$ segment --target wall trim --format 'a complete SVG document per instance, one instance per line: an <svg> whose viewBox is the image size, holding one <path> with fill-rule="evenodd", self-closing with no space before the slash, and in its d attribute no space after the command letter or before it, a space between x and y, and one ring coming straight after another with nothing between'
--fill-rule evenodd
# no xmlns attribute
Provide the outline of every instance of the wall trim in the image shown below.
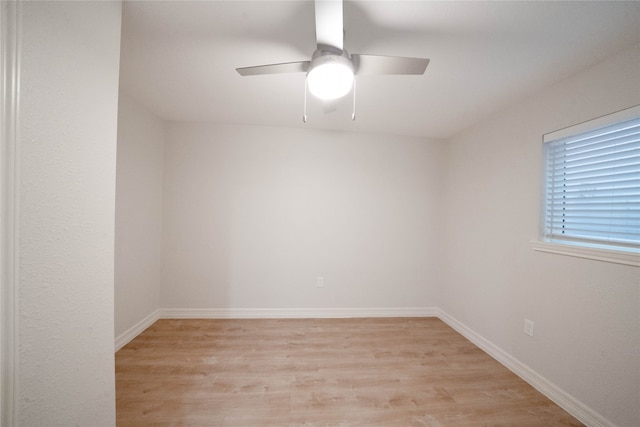
<svg viewBox="0 0 640 427"><path fill-rule="evenodd" d="M160 309L160 318L167 319L192 318L207 318L216 319L235 318L240 319L263 318L342 318L365 317L436 317L438 309L434 307L404 307L402 308L282 308L278 309L266 308L232 308L186 309L168 308Z"/></svg>
<svg viewBox="0 0 640 427"><path fill-rule="evenodd" d="M600 248L579 246L575 245L533 240L530 243L533 250L539 252L543 252L562 255L613 263L638 267L640 267L640 252L624 251L615 250Z"/></svg>
<svg viewBox="0 0 640 427"><path fill-rule="evenodd" d="M19 249L18 245L19 227L18 217L19 207L19 130L18 126L20 89L20 27L21 3L16 1L1 1L0 6L0 170L0 341L0 425L5 426L15 425L17 414L17 397L19 393L17 372L18 366L18 293Z"/></svg>
<svg viewBox="0 0 640 427"><path fill-rule="evenodd" d="M133 326L117 337L115 339L114 347L116 352L126 345L159 319L160 310L156 310L151 313Z"/></svg>
<svg viewBox="0 0 640 427"><path fill-rule="evenodd" d="M439 309L437 317L495 359L533 387L588 427L616 427L614 424L535 371L476 332L444 311Z"/></svg>

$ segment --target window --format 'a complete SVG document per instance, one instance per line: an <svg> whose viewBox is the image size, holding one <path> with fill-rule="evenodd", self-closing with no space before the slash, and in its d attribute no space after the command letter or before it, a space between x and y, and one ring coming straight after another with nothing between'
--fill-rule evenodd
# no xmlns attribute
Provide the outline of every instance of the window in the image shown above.
<svg viewBox="0 0 640 427"><path fill-rule="evenodd" d="M546 175L543 220L545 242L636 252L640 252L640 106L608 116L545 135L545 147Z"/></svg>

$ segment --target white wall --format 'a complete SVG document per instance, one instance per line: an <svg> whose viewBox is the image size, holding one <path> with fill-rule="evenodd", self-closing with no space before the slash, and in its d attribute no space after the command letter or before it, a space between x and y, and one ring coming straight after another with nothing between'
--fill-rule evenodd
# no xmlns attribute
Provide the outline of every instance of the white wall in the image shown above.
<svg viewBox="0 0 640 427"><path fill-rule="evenodd" d="M18 193L19 201L18 225L20 233L18 279L19 304L18 325L17 426L111 426L115 424L115 404L113 337L114 221L117 111L121 10L119 2L22 2L21 42L21 93L19 115L20 154Z"/></svg>
<svg viewBox="0 0 640 427"><path fill-rule="evenodd" d="M446 145L445 188L445 234L446 257L441 306L451 315L619 426L639 426L640 420L640 268L532 251L530 243L538 234L542 152L541 137L545 133L640 103L640 49L633 49L617 55L607 61L556 85L463 133ZM535 321L535 335L532 339L523 333L524 318Z"/></svg>
<svg viewBox="0 0 640 427"><path fill-rule="evenodd" d="M162 217L162 173L164 126L163 122L126 94L120 92L118 116L117 182L116 189L115 255L115 336L119 336L148 316L152 314L159 308L159 293L161 277Z"/></svg>
<svg viewBox="0 0 640 427"><path fill-rule="evenodd" d="M375 135L261 127L240 127L182 123L170 123L165 137L164 249L161 306L167 308L364 308L437 307L440 208L441 144L420 139ZM317 276L325 277L325 288L316 288Z"/></svg>

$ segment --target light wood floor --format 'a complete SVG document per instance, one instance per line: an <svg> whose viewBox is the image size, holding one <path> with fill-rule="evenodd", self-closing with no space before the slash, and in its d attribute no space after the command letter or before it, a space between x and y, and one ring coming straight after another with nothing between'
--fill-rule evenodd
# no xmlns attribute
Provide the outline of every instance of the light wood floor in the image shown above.
<svg viewBox="0 0 640 427"><path fill-rule="evenodd" d="M365 426L395 427L494 426L578 426L583 425L437 318L374 318L365 319L181 320L159 320L116 354L117 426L218 426L222 427Z"/></svg>

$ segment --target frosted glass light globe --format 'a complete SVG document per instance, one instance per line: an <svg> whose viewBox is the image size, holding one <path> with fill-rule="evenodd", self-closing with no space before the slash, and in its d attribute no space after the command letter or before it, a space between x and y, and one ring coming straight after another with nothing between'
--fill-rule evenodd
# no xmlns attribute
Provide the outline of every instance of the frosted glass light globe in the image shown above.
<svg viewBox="0 0 640 427"><path fill-rule="evenodd" d="M352 88L354 78L353 67L350 61L346 57L335 55L327 55L316 58L312 63L310 70L307 75L307 82L309 90L314 96L324 100L330 100L339 98L346 95Z"/></svg>

